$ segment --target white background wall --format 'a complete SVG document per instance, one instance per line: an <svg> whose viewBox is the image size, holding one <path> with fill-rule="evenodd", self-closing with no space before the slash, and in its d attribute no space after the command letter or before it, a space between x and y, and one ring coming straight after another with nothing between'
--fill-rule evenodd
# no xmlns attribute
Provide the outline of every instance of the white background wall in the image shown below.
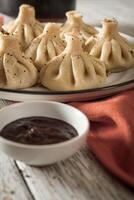
<svg viewBox="0 0 134 200"><path fill-rule="evenodd" d="M119 25L120 31L121 31L130 35L134 36L134 0L77 0L77 4L76 9L83 13L84 15L84 19L88 22L96 25L100 25L101 18L102 19L106 17L115 18L119 21Z"/></svg>

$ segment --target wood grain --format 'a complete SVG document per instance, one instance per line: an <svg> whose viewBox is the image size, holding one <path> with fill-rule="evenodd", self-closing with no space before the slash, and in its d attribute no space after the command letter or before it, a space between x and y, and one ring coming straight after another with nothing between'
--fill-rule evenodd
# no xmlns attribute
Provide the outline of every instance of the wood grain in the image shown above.
<svg viewBox="0 0 134 200"><path fill-rule="evenodd" d="M28 189L27 188L25 183L14 161L2 153L0 151L0 200L32 200L31 194L30 194Z"/></svg>
<svg viewBox="0 0 134 200"><path fill-rule="evenodd" d="M61 162L57 164L41 168L37 168L28 166L20 162L17 162L18 168L21 170L27 184L32 194L36 200L77 200L91 200L89 199L96 200L134 200L134 194L122 185L114 178L104 170L101 166L95 159L91 153L85 148L69 159Z"/></svg>
<svg viewBox="0 0 134 200"><path fill-rule="evenodd" d="M36 200L134 200L134 193L130 190L122 185L119 181L106 172L99 162L98 162L87 148L83 148L82 150L69 159L58 163L54 165L48 166L41 168L37 168L28 166L18 161L17 161L15 166L13 161L5 156L0 157L0 163L2 163L0 169L0 174L2 178L0 181L0 185L2 185L3 189L2 193L0 193L0 200L26 200L32 198ZM12 102L1 100L0 103L0 108L11 103ZM15 191L14 195L11 191ZM10 199L4 197L8 197L9 194ZM29 194L28 189L30 192Z"/></svg>

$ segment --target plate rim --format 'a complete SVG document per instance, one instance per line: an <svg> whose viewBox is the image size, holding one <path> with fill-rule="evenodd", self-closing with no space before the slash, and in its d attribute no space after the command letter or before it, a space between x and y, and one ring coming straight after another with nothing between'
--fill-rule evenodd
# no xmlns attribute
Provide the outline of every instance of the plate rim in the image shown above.
<svg viewBox="0 0 134 200"><path fill-rule="evenodd" d="M86 89L82 90L78 90L64 91L38 91L26 90L20 89L22 90L12 89L0 88L0 92L7 92L12 93L10 92L14 93L35 95L61 95L76 94L80 94L92 92L106 91L106 90L119 88L125 86L129 85L133 83L134 83L134 79L121 83L109 86L106 86L98 88Z"/></svg>

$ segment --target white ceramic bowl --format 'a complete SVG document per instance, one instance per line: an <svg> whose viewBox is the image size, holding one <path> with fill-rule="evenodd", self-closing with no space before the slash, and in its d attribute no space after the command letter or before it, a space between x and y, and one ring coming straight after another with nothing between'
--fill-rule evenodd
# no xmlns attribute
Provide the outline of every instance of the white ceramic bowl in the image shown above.
<svg viewBox="0 0 134 200"><path fill-rule="evenodd" d="M89 129L89 122L86 116L81 112L77 109L71 106L64 104L55 102L45 101L38 101L34 102L28 102L13 104L4 108L0 110L0 131L6 125L11 122L17 119L26 117L35 116L43 116L55 118L60 119L67 122L75 127L78 132L78 136L68 141L60 143L49 145L27 145L14 142L0 137L0 150L2 151L16 160L19 160L27 164L32 165L39 166L51 164L66 158L70 156L79 150L84 144L86 140Z"/></svg>

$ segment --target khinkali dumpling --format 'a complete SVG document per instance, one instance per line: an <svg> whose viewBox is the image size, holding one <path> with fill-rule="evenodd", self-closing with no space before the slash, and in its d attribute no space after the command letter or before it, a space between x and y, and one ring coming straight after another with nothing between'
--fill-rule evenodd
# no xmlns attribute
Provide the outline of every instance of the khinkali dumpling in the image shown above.
<svg viewBox="0 0 134 200"><path fill-rule="evenodd" d="M22 46L22 48L23 50L27 48L30 44L33 39L42 33L43 29L43 25L39 22L36 20L35 15L35 11L34 7L33 7L29 5L24 4L20 6L19 11L18 17L12 22L10 22L9 27L7 24L6 29L7 32L15 34Z"/></svg>
<svg viewBox="0 0 134 200"><path fill-rule="evenodd" d="M47 23L45 27L43 33L33 40L31 44L27 50L25 51L25 55L33 60L34 64L40 71L41 67L54 57L58 55L64 50L65 46L64 42L60 39L59 33L59 29L60 29L59 25L55 23Z"/></svg>
<svg viewBox="0 0 134 200"><path fill-rule="evenodd" d="M102 23L103 27L101 32L100 30L100 33L94 36L90 37L86 43L86 49L90 54L91 55L96 57L103 61L106 64L107 70L114 71L119 71L125 69L134 65L134 49L133 49L131 44L121 35L118 32L118 22L114 19L110 20L106 19L104 19Z"/></svg>
<svg viewBox="0 0 134 200"><path fill-rule="evenodd" d="M40 77L42 85L52 90L58 90L56 91L65 90L76 90L92 88L99 87L105 81L106 77L106 71L105 64L99 60L91 56L87 53L83 51L82 47L82 43L78 37L72 35L68 35L67 38L67 45L64 51L58 56L53 58L47 65L42 68L40 75Z"/></svg>
<svg viewBox="0 0 134 200"><path fill-rule="evenodd" d="M25 58L20 49L20 47L17 39L12 36L8 35L3 35L1 32L0 39L0 87L3 88L17 89L22 88L26 88L34 85L37 81L37 70L28 58Z"/></svg>
<svg viewBox="0 0 134 200"><path fill-rule="evenodd" d="M65 23L61 28L61 37L64 38L65 34L68 33L73 33L77 34L80 38L86 40L91 36L97 33L97 30L92 26L84 23L82 19L82 16L77 12L73 10L74 11L69 11L66 13L67 21Z"/></svg>

